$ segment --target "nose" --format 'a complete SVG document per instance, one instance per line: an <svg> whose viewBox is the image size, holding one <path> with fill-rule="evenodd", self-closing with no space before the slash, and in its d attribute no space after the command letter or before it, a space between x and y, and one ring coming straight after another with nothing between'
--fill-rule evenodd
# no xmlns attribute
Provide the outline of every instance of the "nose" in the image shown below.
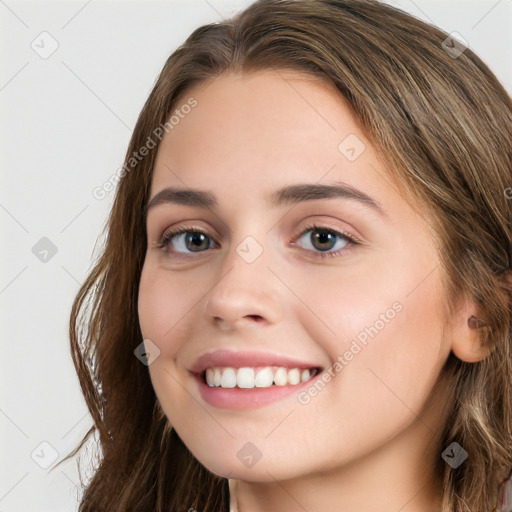
<svg viewBox="0 0 512 512"><path fill-rule="evenodd" d="M284 288L275 274L269 267L270 259L264 249L255 259L247 258L247 246L251 250L255 250L254 246L242 244L231 248L224 261L216 283L207 296L205 311L206 318L218 328L224 331L234 330L244 325L250 327L259 324L276 324L282 319L283 298Z"/></svg>

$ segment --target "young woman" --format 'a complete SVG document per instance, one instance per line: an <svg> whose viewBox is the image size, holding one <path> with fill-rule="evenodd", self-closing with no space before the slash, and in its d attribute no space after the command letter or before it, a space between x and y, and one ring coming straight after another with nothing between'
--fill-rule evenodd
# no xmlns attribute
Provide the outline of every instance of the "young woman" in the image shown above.
<svg viewBox="0 0 512 512"><path fill-rule="evenodd" d="M260 511L413 512L470 512L505 511L512 466L512 345L511 334L512 100L487 66L472 52L440 30L386 4L371 0L259 0L231 19L199 28L169 57L141 113L133 133L109 222L105 250L73 303L70 332L73 357L94 425L72 456L94 430L99 436L101 461L83 494L80 511Z"/></svg>

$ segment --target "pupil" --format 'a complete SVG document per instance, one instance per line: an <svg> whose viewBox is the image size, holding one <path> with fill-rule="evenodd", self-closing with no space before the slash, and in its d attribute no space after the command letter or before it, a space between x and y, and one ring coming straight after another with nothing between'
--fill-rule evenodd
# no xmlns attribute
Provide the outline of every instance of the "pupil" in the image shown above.
<svg viewBox="0 0 512 512"><path fill-rule="evenodd" d="M204 234L200 233L193 233L189 235L187 235L186 239L187 243L192 241L195 248L201 248L201 243L202 241L203 243L206 238ZM191 250L195 250L192 247Z"/></svg>
<svg viewBox="0 0 512 512"><path fill-rule="evenodd" d="M332 234L326 231L321 231L323 232L318 232L318 234L314 235L313 234L314 238L320 241L320 244L324 244L326 243L329 245L333 245L328 242L332 242L333 236ZM322 249L327 250L333 248L331 247L319 247L319 249Z"/></svg>

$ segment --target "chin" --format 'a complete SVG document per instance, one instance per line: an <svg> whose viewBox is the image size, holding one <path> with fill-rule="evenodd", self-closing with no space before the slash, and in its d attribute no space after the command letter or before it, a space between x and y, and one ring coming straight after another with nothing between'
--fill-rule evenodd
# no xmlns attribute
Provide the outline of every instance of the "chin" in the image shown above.
<svg viewBox="0 0 512 512"><path fill-rule="evenodd" d="M291 479L298 477L302 474L299 467L295 465L291 471L290 464L285 461L287 460L281 459L281 463L276 464L271 461L265 461L263 457L251 466L245 466L243 462L239 461L235 455L235 461L231 458L227 460L213 460L211 457L203 458L196 457L202 465L206 467L211 472L219 477L233 479L238 479L249 482L272 482Z"/></svg>

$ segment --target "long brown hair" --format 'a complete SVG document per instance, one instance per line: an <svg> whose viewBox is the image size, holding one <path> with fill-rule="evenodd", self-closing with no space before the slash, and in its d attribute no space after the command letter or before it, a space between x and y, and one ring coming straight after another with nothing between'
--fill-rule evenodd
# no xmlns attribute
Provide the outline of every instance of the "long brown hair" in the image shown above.
<svg viewBox="0 0 512 512"><path fill-rule="evenodd" d="M94 424L76 449L66 459L77 454L91 434L96 433L101 452L96 470L82 493L80 512L174 511L183 510L217 511L227 509L226 479L213 475L193 457L164 416L151 384L148 369L133 354L142 339L137 310L138 286L147 246L144 209L147 202L158 143L141 159L130 159L168 119L192 86L231 72L251 72L264 69L290 69L304 71L336 86L389 170L394 184L432 221L440 254L448 315L463 294L477 300L482 309L481 343L492 348L489 355L477 363L467 363L450 354L441 373L443 424L433 447L439 454L436 470L443 493L443 511L486 512L496 506L498 484L512 472L512 357L511 292L512 100L489 68L468 47L457 56L449 52L448 34L378 0L259 0L229 20L198 27L168 59L138 118L125 158L125 165L106 228L108 233L102 253L74 300L70 318L71 351L81 387ZM455 440L469 453L469 460L454 470L441 457L441 452Z"/></svg>

